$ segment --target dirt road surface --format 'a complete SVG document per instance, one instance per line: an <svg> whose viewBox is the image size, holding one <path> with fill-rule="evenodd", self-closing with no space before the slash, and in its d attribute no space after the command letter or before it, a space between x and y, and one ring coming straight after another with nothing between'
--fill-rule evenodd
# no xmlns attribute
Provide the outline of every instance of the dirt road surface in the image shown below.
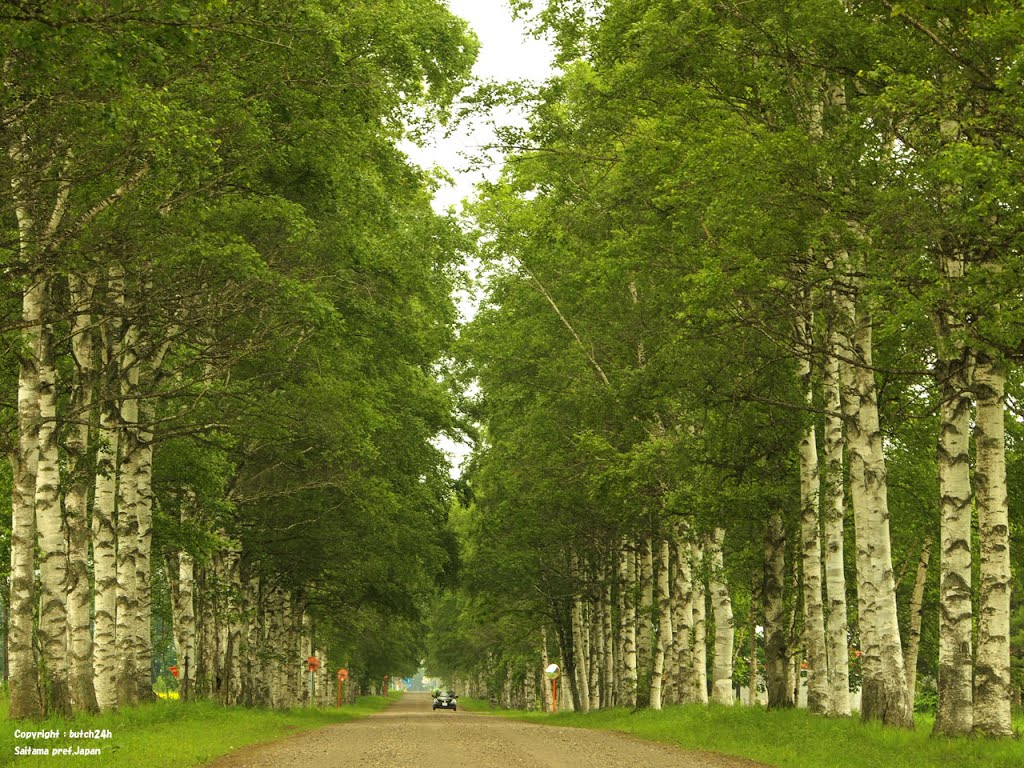
<svg viewBox="0 0 1024 768"><path fill-rule="evenodd" d="M757 768L758 764L747 760L691 751L640 741L618 733L551 727L464 712L432 711L429 694L406 693L392 708L366 719L310 731L271 744L246 748L211 763L207 768Z"/></svg>

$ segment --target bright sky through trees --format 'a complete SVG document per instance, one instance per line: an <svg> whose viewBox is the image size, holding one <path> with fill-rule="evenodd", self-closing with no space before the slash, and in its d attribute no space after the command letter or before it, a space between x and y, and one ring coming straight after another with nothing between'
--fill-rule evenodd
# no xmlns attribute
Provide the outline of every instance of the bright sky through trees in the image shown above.
<svg viewBox="0 0 1024 768"><path fill-rule="evenodd" d="M501 82L526 79L540 82L551 75L552 50L544 40L529 35L527 20L514 18L506 0L449 0L449 6L454 13L466 20L481 42L480 54L473 71L476 78ZM495 178L500 167L497 163L471 166L470 159L495 141L493 123L505 124L523 119L511 109L495 108L489 116L481 114L462 120L447 137L440 128L424 147L407 142L402 148L423 168L439 167L452 177L452 183L439 188L434 199L434 210L443 211L453 206L458 210L462 201L472 196L474 185L486 178ZM455 475L471 448L468 444L455 442L446 436L440 436L438 443L450 457ZM476 309L477 297L470 293L460 292L458 306L465 320L471 319Z"/></svg>
<svg viewBox="0 0 1024 768"><path fill-rule="evenodd" d="M546 41L530 36L526 20L514 18L506 0L449 0L448 4L454 14L466 20L481 42L481 50L473 72L479 79L503 82L525 79L540 81L550 76L553 54ZM460 123L450 136L445 137L440 129L427 146L405 145L406 149L414 160L425 168L440 166L452 176L454 183L440 188L435 198L435 208L442 211L456 205L472 194L473 186L486 175L497 174L498 166L469 171L464 170L469 163L467 158L496 140L486 115L477 115ZM489 118L501 124L520 119L511 110L497 109Z"/></svg>

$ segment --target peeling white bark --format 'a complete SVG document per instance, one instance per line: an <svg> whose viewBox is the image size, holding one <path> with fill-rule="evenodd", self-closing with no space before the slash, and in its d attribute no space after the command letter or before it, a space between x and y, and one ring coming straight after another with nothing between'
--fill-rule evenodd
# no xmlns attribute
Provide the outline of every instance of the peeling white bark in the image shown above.
<svg viewBox="0 0 1024 768"><path fill-rule="evenodd" d="M1001 363L986 355L979 354L975 371L977 397L975 427L978 533L980 545L978 634L975 669L974 730L989 737L1008 737L1013 735L1011 712L1010 619L1011 575L1006 476L1004 406L1006 373Z"/></svg>
<svg viewBox="0 0 1024 768"><path fill-rule="evenodd" d="M735 631L731 597L726 579L722 547L725 535L724 529L716 527L709 541L710 590L715 627L714 656L711 700L717 703L730 706L734 703L733 682L733 662Z"/></svg>
<svg viewBox="0 0 1024 768"><path fill-rule="evenodd" d="M662 709L662 693L665 664L666 646L673 638L670 605L669 581L670 565L670 545L667 538L661 540L658 549L657 593L659 622L650 691L650 708L657 710Z"/></svg>
<svg viewBox="0 0 1024 768"><path fill-rule="evenodd" d="M824 522L826 587L828 602L827 633L829 680L831 692L831 714L847 717L851 714L849 687L849 655L845 565L844 521L845 517L845 501L840 356L842 349L839 336L833 326L828 333L828 353L823 374L825 418L824 437L825 474L823 485L823 512Z"/></svg>
<svg viewBox="0 0 1024 768"><path fill-rule="evenodd" d="M69 680L71 688L72 707L74 711L95 712L99 710L93 680L92 597L89 568L90 511L88 505L88 493L90 482L90 426L94 413L95 362L90 310L91 290L80 277L72 275L69 282L74 318L72 322L72 353L77 373L73 383L71 411L77 422L67 437L68 469L64 485L69 557L68 591Z"/></svg>
<svg viewBox="0 0 1024 768"><path fill-rule="evenodd" d="M844 410L846 414L847 447L850 459L850 484L857 538L858 587L863 671L862 720L880 720L886 724L913 728L912 708L907 696L904 661L899 631L889 529L886 471L877 404L877 391L874 379L872 347L872 321L869 313L857 309L851 296L845 301L847 327L853 327L851 371L844 388Z"/></svg>
<svg viewBox="0 0 1024 768"><path fill-rule="evenodd" d="M632 708L636 708L637 666L635 608L632 597L635 589L634 575L636 570L635 563L635 551L628 545L623 548L620 560L620 628L622 639L622 685L621 698L624 705Z"/></svg>
<svg viewBox="0 0 1024 768"><path fill-rule="evenodd" d="M706 605L705 572L703 565L703 546L696 541L690 545L695 572L695 577L692 582L693 599L692 604L693 626L692 654L693 660L694 688L695 702L708 704Z"/></svg>
<svg viewBox="0 0 1024 768"><path fill-rule="evenodd" d="M940 582L938 704L934 732L946 735L962 735L970 733L973 727L973 631L974 617L972 593L972 494L970 472L969 432L972 404L968 379L970 375L965 353L961 358L940 361L937 371L942 399L937 445L941 521L940 536Z"/></svg>
<svg viewBox="0 0 1024 768"><path fill-rule="evenodd" d="M676 683L677 699L680 703L689 703L697 701L692 634L694 621L693 603L694 599L693 574L688 530L682 526L677 532L676 543L676 565L674 576L675 607L676 611L673 617L673 626L675 637L675 652L678 658L678 670Z"/></svg>

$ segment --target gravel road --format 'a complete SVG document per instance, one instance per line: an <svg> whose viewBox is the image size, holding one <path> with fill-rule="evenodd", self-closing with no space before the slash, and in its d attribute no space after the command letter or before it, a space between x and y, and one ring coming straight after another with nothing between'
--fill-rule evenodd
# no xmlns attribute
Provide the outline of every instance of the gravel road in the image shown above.
<svg viewBox="0 0 1024 768"><path fill-rule="evenodd" d="M309 731L271 744L246 748L211 763L208 768L673 768L757 768L758 764L746 760L705 753L693 752L637 740L618 733L551 727L462 712L432 711L429 694L406 693L392 708L365 719Z"/></svg>

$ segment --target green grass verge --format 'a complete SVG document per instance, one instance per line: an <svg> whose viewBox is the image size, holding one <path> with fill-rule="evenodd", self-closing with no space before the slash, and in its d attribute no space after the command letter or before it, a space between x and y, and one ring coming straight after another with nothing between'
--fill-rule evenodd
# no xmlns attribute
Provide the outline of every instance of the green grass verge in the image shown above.
<svg viewBox="0 0 1024 768"><path fill-rule="evenodd" d="M472 712L491 712L528 721L553 725L621 731L642 738L680 746L686 749L707 751L748 758L778 768L950 768L1021 768L1024 764L1024 743L1016 740L954 739L930 737L931 719L920 717L915 731L906 731L862 723L854 719L829 719L811 715L804 710L768 711L761 708L688 705L668 707L662 711L615 709L584 714L570 713L529 713L493 710L486 701L460 698L460 706Z"/></svg>
<svg viewBox="0 0 1024 768"><path fill-rule="evenodd" d="M208 702L159 701L155 703L92 716L79 716L70 721L50 720L37 723L19 723L8 721L5 697L0 704L0 766L12 765L18 768L75 764L95 768L188 768L201 765L246 745L267 742L305 730L355 720L386 708L399 698L393 694L389 697L362 697L354 704L337 709L294 709L281 711L224 707ZM102 754L86 756L28 756L15 754L15 746L43 748L100 748ZM28 731L60 730L62 738L44 740L15 738L15 730ZM109 730L110 739L63 738L69 730L82 731Z"/></svg>

